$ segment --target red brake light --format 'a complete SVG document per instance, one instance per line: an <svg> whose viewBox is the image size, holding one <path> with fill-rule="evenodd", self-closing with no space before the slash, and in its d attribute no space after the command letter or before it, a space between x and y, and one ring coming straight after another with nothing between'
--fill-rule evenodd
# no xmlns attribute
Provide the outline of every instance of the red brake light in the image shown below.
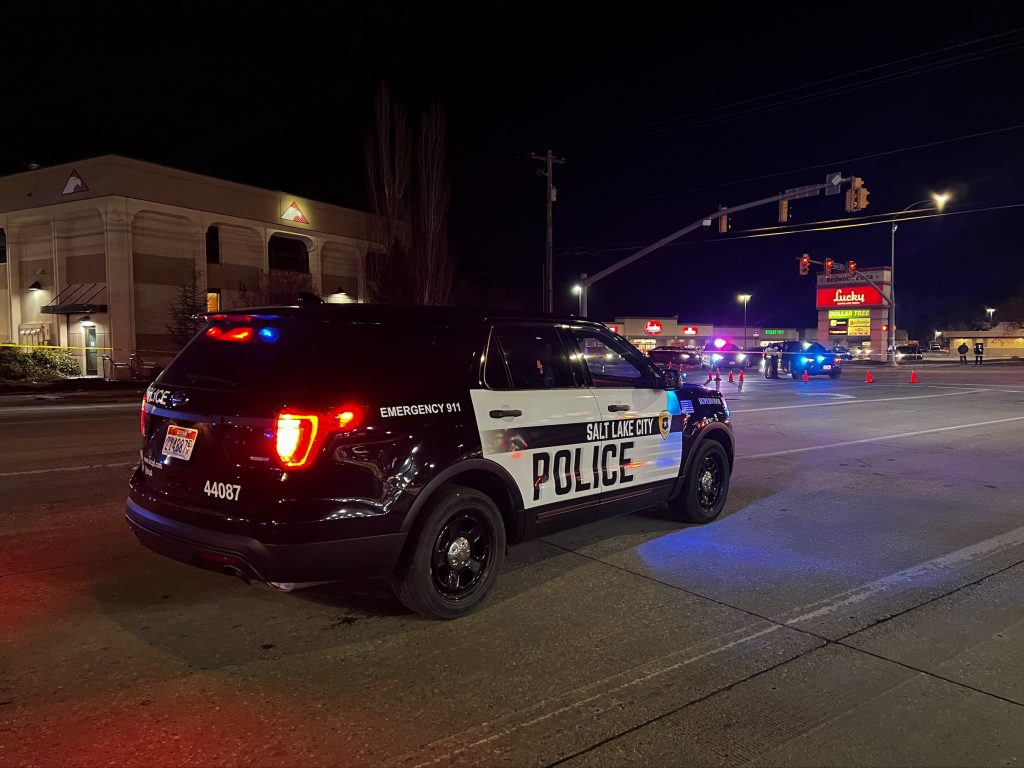
<svg viewBox="0 0 1024 768"><path fill-rule="evenodd" d="M145 437L145 422L147 399L144 394L141 405L140 418L140 431L143 437Z"/></svg>
<svg viewBox="0 0 1024 768"><path fill-rule="evenodd" d="M219 338L223 333L223 329L217 326L213 326L206 330L206 336L213 338Z"/></svg>
<svg viewBox="0 0 1024 768"><path fill-rule="evenodd" d="M321 412L311 412L303 413L284 411L278 414L276 421L275 436L275 445L279 460L284 468L297 469L308 467L315 461L317 449L330 434L354 429L360 422L361 408L346 406Z"/></svg>
<svg viewBox="0 0 1024 768"><path fill-rule="evenodd" d="M244 342L252 338L254 332L251 327L237 327L226 331L221 338L222 340Z"/></svg>

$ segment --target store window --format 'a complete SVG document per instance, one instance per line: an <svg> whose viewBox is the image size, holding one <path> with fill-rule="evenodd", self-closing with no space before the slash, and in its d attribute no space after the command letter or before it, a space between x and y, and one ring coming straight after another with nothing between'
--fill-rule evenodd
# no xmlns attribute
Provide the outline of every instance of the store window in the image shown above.
<svg viewBox="0 0 1024 768"><path fill-rule="evenodd" d="M215 225L211 225L206 232L206 262L210 264L220 264L220 252L219 227Z"/></svg>
<svg viewBox="0 0 1024 768"><path fill-rule="evenodd" d="M216 312L221 310L221 293L220 289L214 289L207 292L207 312Z"/></svg>

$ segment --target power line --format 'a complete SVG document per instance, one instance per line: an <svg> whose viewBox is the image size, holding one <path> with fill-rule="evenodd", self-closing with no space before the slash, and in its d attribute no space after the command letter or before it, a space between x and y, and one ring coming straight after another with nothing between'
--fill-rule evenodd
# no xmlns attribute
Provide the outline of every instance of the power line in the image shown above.
<svg viewBox="0 0 1024 768"><path fill-rule="evenodd" d="M560 212L560 217L570 216L608 207L614 207L685 195L695 192L723 188L739 184L790 175L802 172L837 166L841 164L889 156L903 152L912 151L1014 131L1024 128L1024 123L994 129L874 153L830 161L792 169L679 190L666 193L605 202Z"/></svg>
<svg viewBox="0 0 1024 768"><path fill-rule="evenodd" d="M719 243L726 243L738 240L825 231L830 231L928 219L1019 208L1024 207L1024 202L936 213L925 213L918 211L897 211L875 214L875 220L865 222L862 217L850 217L839 219L830 219L808 222L788 227L782 226L746 229L739 231L727 237L704 238L699 240L679 241L665 245L663 248ZM599 255L603 253L609 253L635 250L644 245L647 241L613 243L608 246L592 246L588 248L579 247L573 250L560 251L559 256Z"/></svg>
<svg viewBox="0 0 1024 768"><path fill-rule="evenodd" d="M722 111L738 106L808 89L829 83L850 78L855 76L958 49L1024 32L1023 27L984 37L905 57L881 64L871 66L809 83L756 96L695 112L643 123L590 137L574 142L573 146L624 134L637 130L655 127L715 112Z"/></svg>

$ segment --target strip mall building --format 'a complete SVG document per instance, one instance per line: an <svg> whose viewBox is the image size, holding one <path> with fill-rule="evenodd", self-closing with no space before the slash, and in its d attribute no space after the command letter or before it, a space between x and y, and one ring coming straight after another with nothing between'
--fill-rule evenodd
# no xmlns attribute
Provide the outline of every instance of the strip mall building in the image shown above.
<svg viewBox="0 0 1024 768"><path fill-rule="evenodd" d="M365 256L371 245L371 214L117 156L106 156L71 164L38 169L0 178L0 342L71 347L77 352L84 375L102 375L102 356L124 363L133 352L153 361L165 362L176 348L168 331L170 306L196 270L199 292L206 292L209 309L238 306L247 298L259 297L276 275L295 279L295 283L336 301L363 301L366 295Z"/></svg>

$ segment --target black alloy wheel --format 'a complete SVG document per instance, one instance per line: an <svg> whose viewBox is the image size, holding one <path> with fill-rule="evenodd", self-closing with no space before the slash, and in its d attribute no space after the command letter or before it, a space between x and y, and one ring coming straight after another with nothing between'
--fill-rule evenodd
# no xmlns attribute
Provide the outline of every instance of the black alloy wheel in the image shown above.
<svg viewBox="0 0 1024 768"><path fill-rule="evenodd" d="M715 440L706 438L698 446L685 481L682 493L668 504L670 511L677 520L694 523L707 523L718 517L724 507L728 495L731 467L723 445Z"/></svg>
<svg viewBox="0 0 1024 768"><path fill-rule="evenodd" d="M505 555L506 537L504 520L492 499L477 489L452 485L436 491L421 511L407 541L406 550L390 580L394 593L405 606L427 617L442 619L454 619L467 614L483 601L496 579Z"/></svg>
<svg viewBox="0 0 1024 768"><path fill-rule="evenodd" d="M450 600L459 600L468 595L480 582L489 564L493 544L486 523L479 514L471 510L454 516L444 525L434 544L431 562L431 570L434 586L443 597Z"/></svg>

